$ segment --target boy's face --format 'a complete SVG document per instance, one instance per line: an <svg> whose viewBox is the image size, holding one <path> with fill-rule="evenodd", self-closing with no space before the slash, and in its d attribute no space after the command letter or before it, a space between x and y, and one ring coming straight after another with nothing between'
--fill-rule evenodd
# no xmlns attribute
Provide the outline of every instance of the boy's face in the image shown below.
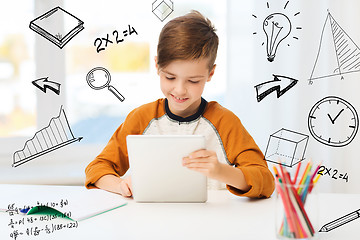
<svg viewBox="0 0 360 240"><path fill-rule="evenodd" d="M215 65L209 72L208 63L208 59L202 58L197 60L176 60L172 62L165 67L160 69L156 63L156 66L160 80L160 86L163 93L168 100L169 108L173 114L183 117L187 117L195 113L198 109L201 102L201 98L204 88L206 82L210 81L214 73Z"/></svg>

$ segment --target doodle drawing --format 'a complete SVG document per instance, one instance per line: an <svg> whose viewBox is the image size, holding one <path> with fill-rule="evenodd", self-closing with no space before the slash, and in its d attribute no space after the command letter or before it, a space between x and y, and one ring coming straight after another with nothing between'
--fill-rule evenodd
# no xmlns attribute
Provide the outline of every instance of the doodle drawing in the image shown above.
<svg viewBox="0 0 360 240"><path fill-rule="evenodd" d="M174 10L174 5L172 1L170 0L157 0L152 3L152 12L162 21L164 21Z"/></svg>
<svg viewBox="0 0 360 240"><path fill-rule="evenodd" d="M32 84L38 88L45 93L46 93L46 89L49 89L56 93L58 96L60 93L60 88L61 84L56 82L50 81L49 82L48 77L44 77L46 78L42 78L32 81Z"/></svg>
<svg viewBox="0 0 360 240"><path fill-rule="evenodd" d="M29 27L34 31L40 35L44 37L56 45L61 49L75 36L84 29L83 24L85 23L73 15L63 9L59 7L56 7L36 18L30 22Z"/></svg>
<svg viewBox="0 0 360 240"><path fill-rule="evenodd" d="M291 167L304 160L304 156L308 141L309 137L310 136L282 128L276 132L270 135L268 143L265 154L265 160L267 161L285 166Z"/></svg>
<svg viewBox="0 0 360 240"><path fill-rule="evenodd" d="M311 74L309 81L309 84L313 84L313 80L335 76L340 75L342 80L344 74L360 71L360 50L357 45L337 22L329 12L328 13L322 30L319 47L314 65Z"/></svg>
<svg viewBox="0 0 360 240"><path fill-rule="evenodd" d="M257 97L257 101L259 102L272 92L275 91L277 92L277 99L281 96L295 85L297 84L298 80L289 77L277 75L273 75L274 79L274 80L262 83L255 86Z"/></svg>
<svg viewBox="0 0 360 240"><path fill-rule="evenodd" d="M106 69L102 67L97 67L90 70L87 75L86 78L88 84L92 89L99 90L104 88L107 87L109 91L113 93L122 103L125 99L121 93L114 87L110 85L111 77L110 72Z"/></svg>
<svg viewBox="0 0 360 240"><path fill-rule="evenodd" d="M288 16L290 15L281 12L277 12L269 14L265 17L262 23L262 29L265 34L266 38L266 47L267 59L269 62L273 62L279 47L279 45L284 45L286 44L282 43L285 39L288 40L290 33L295 32L291 30L293 30L292 23ZM287 1L283 8L285 10L290 2ZM294 30L301 30L303 27L295 27ZM301 13L299 11L293 15L295 17ZM256 19L259 18L254 14L251 15ZM267 8L270 9L270 5L267 1ZM298 40L298 37L293 36L294 39ZM253 34L257 34L256 30ZM261 44L264 45L265 41Z"/></svg>
<svg viewBox="0 0 360 240"><path fill-rule="evenodd" d="M311 109L308 116L308 127L310 132L315 139L319 142L329 146L336 147L342 147L348 145L355 137L357 133L359 126L359 118L355 108L351 104L345 100L341 98L334 96L328 96L318 101Z"/></svg>
<svg viewBox="0 0 360 240"><path fill-rule="evenodd" d="M12 166L16 167L36 158L43 155L53 151L57 149L77 141L81 141L82 137L75 138L72 132L64 111L61 105L59 116L51 118L49 125L44 128L36 132L33 138L27 140L23 149L15 152L13 155L13 162Z"/></svg>
<svg viewBox="0 0 360 240"><path fill-rule="evenodd" d="M357 210L346 215L335 220L324 225L319 231L320 232L328 232L334 229L350 222L360 217L360 209Z"/></svg>

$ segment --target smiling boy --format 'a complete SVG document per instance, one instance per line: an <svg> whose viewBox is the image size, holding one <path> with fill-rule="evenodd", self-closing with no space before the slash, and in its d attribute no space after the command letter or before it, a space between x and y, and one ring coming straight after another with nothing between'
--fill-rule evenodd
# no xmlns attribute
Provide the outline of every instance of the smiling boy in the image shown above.
<svg viewBox="0 0 360 240"><path fill-rule="evenodd" d="M131 183L131 177L121 178L129 168L128 158L125 139L127 135L136 134L189 134L205 136L207 149L199 150L184 158L182 162L183 166L207 176L209 180L209 187L217 189L226 188L234 194L254 198L269 197L274 189L274 179L268 168L261 151L236 115L216 102L215 101L207 102L202 96L205 84L210 81L214 74L218 43L218 38L210 21L204 17L199 12L193 11L188 14L171 20L165 25L160 33L157 54L155 61L157 72L160 78L160 86L165 98L144 105L133 110L115 132L102 152L86 167L86 188L96 187L126 196L132 196Z"/></svg>

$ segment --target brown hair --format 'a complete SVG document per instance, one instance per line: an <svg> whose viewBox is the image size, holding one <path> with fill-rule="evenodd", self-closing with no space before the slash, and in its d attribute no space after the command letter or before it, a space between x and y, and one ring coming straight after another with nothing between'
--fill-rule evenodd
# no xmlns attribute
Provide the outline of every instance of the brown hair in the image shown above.
<svg viewBox="0 0 360 240"><path fill-rule="evenodd" d="M216 58L219 40L217 35L215 32L216 30L209 19L205 18L200 12L194 10L189 13L171 20L164 26L160 34L157 49L157 63L160 68L165 67L173 61L176 60L193 60L201 58L208 58L209 60L208 66L210 71L214 65L214 63Z"/></svg>

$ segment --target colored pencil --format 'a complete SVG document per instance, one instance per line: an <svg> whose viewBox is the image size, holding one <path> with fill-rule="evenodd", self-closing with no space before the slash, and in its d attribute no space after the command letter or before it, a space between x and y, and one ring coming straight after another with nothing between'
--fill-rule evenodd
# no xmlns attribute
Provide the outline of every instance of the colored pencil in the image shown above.
<svg viewBox="0 0 360 240"><path fill-rule="evenodd" d="M278 175L277 174L277 179L278 181L276 183L277 191L278 191L284 205L284 210L289 228L290 232L290 236L295 237L295 228L292 213L291 215L288 197L284 195L286 194L285 191L282 186L282 182Z"/></svg>
<svg viewBox="0 0 360 240"><path fill-rule="evenodd" d="M301 167L301 160L298 164L295 175L293 181L294 184L296 184L297 179L299 172L299 171Z"/></svg>
<svg viewBox="0 0 360 240"><path fill-rule="evenodd" d="M289 189L291 193L290 196L292 196L292 202L294 206L297 210L297 214L303 226L307 226L306 230L305 231L307 234L312 236L314 232L314 230L311 224L304 208L303 202L302 202L293 185L291 184L289 184ZM285 176L285 178L288 182L290 179L287 179L288 176Z"/></svg>
<svg viewBox="0 0 360 240"><path fill-rule="evenodd" d="M320 176L316 176L317 172L320 166L318 164L314 172L311 171L313 164L310 160L306 166L302 174L300 181L297 183L298 175L299 177L301 167L300 162L297 167L294 178L292 180L289 172L279 163L280 172L275 166L273 166L276 177L276 186L283 203L285 215L281 226L278 233L283 236L299 238L307 238L314 235L315 231L306 212L304 207L307 196L312 190L315 184L318 180Z"/></svg>

